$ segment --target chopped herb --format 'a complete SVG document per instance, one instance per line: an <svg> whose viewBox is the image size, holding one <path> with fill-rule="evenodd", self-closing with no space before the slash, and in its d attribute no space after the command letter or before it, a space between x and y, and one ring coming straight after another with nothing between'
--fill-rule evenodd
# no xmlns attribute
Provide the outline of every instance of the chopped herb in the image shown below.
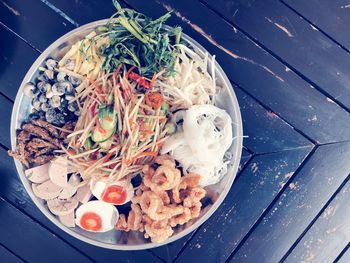
<svg viewBox="0 0 350 263"><path fill-rule="evenodd" d="M121 8L120 4L116 0L112 0L117 11L111 18L107 25L98 27L95 38L108 35L110 43L101 47L100 53L105 59L103 65L103 70L110 72L114 71L120 64L124 64L137 67L140 74L147 77L151 77L162 70L165 70L167 74L172 75L174 72L174 67L177 51L174 45L179 43L181 34L181 27L176 27L166 31L163 26L165 21L170 17L170 12L155 20L133 10L125 8Z"/></svg>

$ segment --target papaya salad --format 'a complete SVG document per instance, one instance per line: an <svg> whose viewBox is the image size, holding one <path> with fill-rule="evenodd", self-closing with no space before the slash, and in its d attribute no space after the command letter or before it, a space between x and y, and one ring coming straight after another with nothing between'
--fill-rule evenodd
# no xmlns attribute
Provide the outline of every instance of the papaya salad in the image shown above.
<svg viewBox="0 0 350 263"><path fill-rule="evenodd" d="M37 70L36 78L24 86L24 94L30 98L33 110L17 134L17 147L8 153L23 163L26 176L31 183L33 193L44 201L50 211L67 227L78 227L90 232L124 231L139 231L152 242L160 243L172 236L176 228L200 216L203 201L207 194L207 186L218 183L226 173L232 154L228 151L233 139L231 118L226 111L217 107L215 99L221 88L217 84L215 74L215 58L205 54L197 54L194 49L182 40L180 27L164 27L165 22L170 16L170 12L155 20L135 11L123 8L115 1L116 12L105 25L99 27L71 46L61 58L48 58Z"/></svg>

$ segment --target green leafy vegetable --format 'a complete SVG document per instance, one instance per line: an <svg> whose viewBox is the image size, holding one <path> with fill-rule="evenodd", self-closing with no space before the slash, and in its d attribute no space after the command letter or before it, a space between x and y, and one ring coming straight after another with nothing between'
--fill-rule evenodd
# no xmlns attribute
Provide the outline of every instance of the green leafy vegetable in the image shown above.
<svg viewBox="0 0 350 263"><path fill-rule="evenodd" d="M106 58L103 64L103 70L110 72L115 70L120 64L124 64L137 67L141 75L148 77L152 77L154 73L157 73L164 69L167 74L174 74L174 65L177 53L177 49L173 45L179 43L181 34L181 27L176 27L166 31L163 26L166 20L171 16L169 12L155 20L133 10L121 7L117 1L113 0L113 3L116 8L117 12L112 16L107 25L98 27L95 38L102 37L108 35L110 44L103 46L100 51L101 55Z"/></svg>

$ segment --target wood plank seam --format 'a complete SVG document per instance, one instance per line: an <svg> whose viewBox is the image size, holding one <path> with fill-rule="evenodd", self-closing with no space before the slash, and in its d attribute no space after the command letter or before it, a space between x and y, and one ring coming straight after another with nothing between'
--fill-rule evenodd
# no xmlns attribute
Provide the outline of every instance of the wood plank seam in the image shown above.
<svg viewBox="0 0 350 263"><path fill-rule="evenodd" d="M307 135L302 131L294 126L287 120L284 118L278 113L274 111L268 106L266 105L258 99L250 92L239 85L229 78L230 82L235 86L240 89L247 94L255 101L265 109L269 111L274 112L278 117L279 118L290 126L298 133L304 137L308 140L315 145L319 144L313 139Z"/></svg>
<svg viewBox="0 0 350 263"><path fill-rule="evenodd" d="M149 249L145 250L150 253L150 254L158 259L163 262L165 263L168 261L166 261L162 258L156 254L156 253Z"/></svg>
<svg viewBox="0 0 350 263"><path fill-rule="evenodd" d="M8 27L0 21L0 26L4 27L6 30L13 34L18 38L20 39L28 45L33 49L41 54L43 52L41 51L32 44L25 39L14 31Z"/></svg>
<svg viewBox="0 0 350 263"><path fill-rule="evenodd" d="M271 209L276 203L285 190L289 187L289 183L296 177L299 172L312 156L315 152L319 146L315 145L307 155L303 161L288 180L282 188L274 198L273 200L266 209L261 215L250 229L248 232L242 239L237 246L231 253L230 255L224 263L228 263L238 251L246 241L255 229L262 221L265 216L269 214Z"/></svg>
<svg viewBox="0 0 350 263"><path fill-rule="evenodd" d="M0 142L0 147L6 150L6 151L10 149L9 148L1 143Z"/></svg>
<svg viewBox="0 0 350 263"><path fill-rule="evenodd" d="M14 103L14 101L9 97L7 95L0 91L0 96L4 97L6 99L12 103Z"/></svg>
<svg viewBox="0 0 350 263"><path fill-rule="evenodd" d="M349 248L350 250L350 243L348 243L343 249L334 261L333 263L336 263L340 261L343 256L348 250Z"/></svg>
<svg viewBox="0 0 350 263"><path fill-rule="evenodd" d="M335 39L319 27L296 10L283 0L280 0L280 2L286 6L288 8L299 16L306 21L320 32L330 39L332 41L335 43L344 50L349 53L350 53L350 50L340 43Z"/></svg>
<svg viewBox="0 0 350 263"><path fill-rule="evenodd" d="M284 262L298 244L302 239L308 231L322 214L323 214L325 210L337 195L344 187L346 184L350 179L350 173L347 177L324 205L317 215L315 217L305 229L301 235L298 238L292 245L286 253L282 258L280 262Z"/></svg>
<svg viewBox="0 0 350 263"><path fill-rule="evenodd" d="M197 228L194 232L195 232L185 243L181 249L174 258L171 262L171 263L175 263L178 258L186 248L187 246L190 242L196 235L196 234L201 228L204 224L203 224ZM249 165L255 155L251 155L242 168L237 174L234 183L233 181L233 185L237 179Z"/></svg>
<svg viewBox="0 0 350 263"><path fill-rule="evenodd" d="M63 242L74 249L81 254L93 262L98 262L92 258L88 255L73 245L68 242L57 233L52 232L52 231L40 222L38 221L29 214L20 208L16 206L13 202L9 200L4 196L0 192L0 199L4 200L6 202L10 205L16 210L28 217L33 221L43 228L51 234L55 236Z"/></svg>
<svg viewBox="0 0 350 263"><path fill-rule="evenodd" d="M264 45L258 41L248 33L240 27L233 23L224 16L222 15L217 11L210 5L202 0L198 0L199 2L209 9L214 13L221 18L227 23L234 27L236 30L244 35L251 41L256 44L269 54L274 58L286 66L294 73L302 79L309 84L319 92L336 103L337 105L349 113L350 113L350 109L348 108L341 102L336 98L331 95L320 87L313 81L304 75L295 68L288 63L279 56L273 52Z"/></svg>
<svg viewBox="0 0 350 263"><path fill-rule="evenodd" d="M4 245L5 244L0 243L0 246L6 250L10 253L15 257L21 261L26 263L27 261L22 258L22 257L18 255L13 251Z"/></svg>

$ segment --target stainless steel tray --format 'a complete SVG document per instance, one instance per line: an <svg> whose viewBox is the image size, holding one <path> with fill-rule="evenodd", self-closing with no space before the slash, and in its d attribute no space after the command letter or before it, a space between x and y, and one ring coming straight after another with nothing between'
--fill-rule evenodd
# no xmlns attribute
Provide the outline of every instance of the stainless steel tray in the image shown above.
<svg viewBox="0 0 350 263"><path fill-rule="evenodd" d="M83 230L77 227L73 228L69 228L63 225L48 209L43 200L36 197L33 193L30 183L25 176L24 172L24 168L20 162L15 159L15 164L20 178L27 192L36 205L45 216L61 229L71 235L85 242L101 247L118 250L137 250L153 248L159 246L172 242L188 234L197 228L207 220L217 209L224 199L231 187L236 175L241 157L242 145L242 124L239 106L233 89L226 75L220 66L216 62L216 73L217 83L222 89L217 96L216 105L226 110L230 115L233 121L233 133L234 139L229 151L234 155L229 165L228 173L224 177L218 184L205 187L211 200L210 204L208 204L202 209L200 217L191 221L183 226L177 228L173 236L164 242L159 244L152 243L143 237L142 233L136 232L121 232L113 230L105 233L91 233ZM23 94L23 91L25 83L34 79L37 73L37 69L45 60L48 57L59 59L69 50L72 44L81 39L93 30L98 26L106 23L108 19L93 22L80 27L66 34L57 40L46 49L37 59L26 74L18 91L13 108L11 122L11 145L14 150L16 146L16 130L20 128L21 123L28 117L31 109L30 99ZM183 34L183 39L191 45L198 54L203 55L206 50L199 44L187 35Z"/></svg>

